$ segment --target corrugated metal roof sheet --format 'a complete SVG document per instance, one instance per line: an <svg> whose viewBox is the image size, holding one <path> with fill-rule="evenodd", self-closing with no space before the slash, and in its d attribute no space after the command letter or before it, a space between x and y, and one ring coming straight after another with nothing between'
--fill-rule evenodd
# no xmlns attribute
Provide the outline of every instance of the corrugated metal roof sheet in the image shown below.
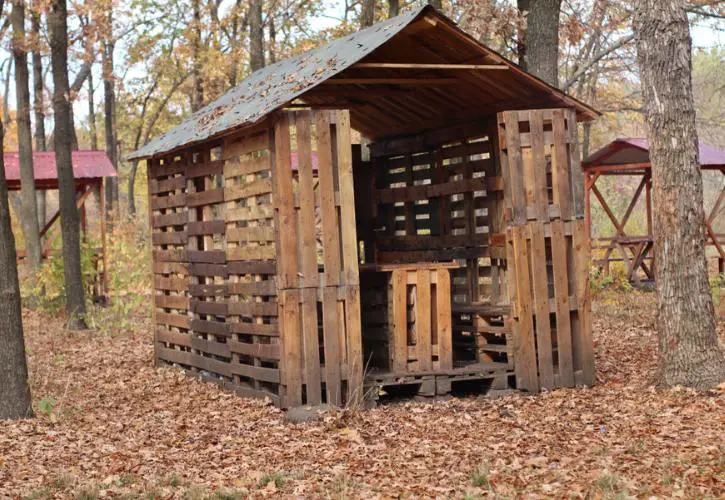
<svg viewBox="0 0 725 500"><path fill-rule="evenodd" d="M116 172L104 151L90 150L72 151L72 158L73 170L75 179L92 179L106 177L116 177ZM36 181L57 180L57 173L55 153L51 152L33 152L33 162L34 174ZM19 152L4 152L4 163L7 182L20 181Z"/></svg>
<svg viewBox="0 0 725 500"><path fill-rule="evenodd" d="M128 160L150 157L175 150L179 147L206 140L228 130L251 124L355 63L379 47L417 18L428 6L405 13L350 35L333 41L328 44L258 70L233 89L197 112L188 120L149 142L143 147L127 156Z"/></svg>
<svg viewBox="0 0 725 500"><path fill-rule="evenodd" d="M585 168L597 165L622 165L640 163L649 163L649 142L647 138L618 138L605 146L585 159L582 164ZM704 167L725 166L725 151L719 149L713 146L700 142L699 145L699 155L700 165Z"/></svg>

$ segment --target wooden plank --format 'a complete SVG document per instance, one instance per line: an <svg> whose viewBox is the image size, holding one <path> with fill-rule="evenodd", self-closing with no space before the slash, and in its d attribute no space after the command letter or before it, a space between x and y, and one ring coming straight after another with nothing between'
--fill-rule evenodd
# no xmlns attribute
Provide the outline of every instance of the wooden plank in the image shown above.
<svg viewBox="0 0 725 500"><path fill-rule="evenodd" d="M426 69L457 70L506 70L510 68L506 65L490 64L454 64L432 63L394 63L373 62L369 63L356 63L353 68L378 69L411 69L415 70Z"/></svg>
<svg viewBox="0 0 725 500"><path fill-rule="evenodd" d="M229 323L214 321L203 320L195 318L189 322L189 328L194 331L199 332L214 334L214 335L227 336L230 334L229 327Z"/></svg>
<svg viewBox="0 0 725 500"><path fill-rule="evenodd" d="M229 274L236 274L240 275L251 274L272 275L276 274L276 262L272 261L247 261L249 262L240 261L238 262L230 262L228 265Z"/></svg>
<svg viewBox="0 0 725 500"><path fill-rule="evenodd" d="M576 113L574 109L569 108L565 110L565 115L567 126L567 139L569 151L568 158L569 158L570 174L572 189L573 206L574 216L580 219L584 214L584 176L581 167L581 161L579 149L578 130L577 126Z"/></svg>
<svg viewBox="0 0 725 500"><path fill-rule="evenodd" d="M392 320L390 324L391 332L391 348L392 368L394 372L402 372L407 371L407 302L407 271L402 269L397 269L392 272L391 278L392 308Z"/></svg>
<svg viewBox="0 0 725 500"><path fill-rule="evenodd" d="M163 295L156 294L154 297L154 302L156 307L172 309L189 309L189 298L185 296L175 295Z"/></svg>
<svg viewBox="0 0 725 500"><path fill-rule="evenodd" d="M276 302L244 301L246 302L228 302L228 310L230 315L253 316L268 316L272 317L278 315L278 306Z"/></svg>
<svg viewBox="0 0 725 500"><path fill-rule="evenodd" d="M225 215L225 220L228 222L243 221L247 222L268 219L272 219L274 216L274 207L267 204L257 205L249 207L227 208Z"/></svg>
<svg viewBox="0 0 725 500"><path fill-rule="evenodd" d="M181 211L183 212L170 213L152 216L152 226L155 228L165 227L176 226L187 224L188 219L188 215L186 211Z"/></svg>
<svg viewBox="0 0 725 500"><path fill-rule="evenodd" d="M223 302L203 301L205 300L192 299L190 302L190 310L194 313L199 314L219 316L227 316L228 312L228 307L227 303Z"/></svg>
<svg viewBox="0 0 725 500"><path fill-rule="evenodd" d="M281 113L275 125L275 162L273 174L274 182L274 200L277 210L276 227L278 231L279 246L277 250L279 265L277 269L278 277L278 285L280 289L295 288L298 284L298 280L297 223L294 202L294 197L291 161L290 126L290 112ZM296 394L292 394L292 398L296 398Z"/></svg>
<svg viewBox="0 0 725 500"><path fill-rule="evenodd" d="M185 173L186 178L188 179L213 176L222 174L222 164L220 160L216 160L201 164L192 164L187 166Z"/></svg>
<svg viewBox="0 0 725 500"><path fill-rule="evenodd" d="M222 202L225 200L224 195L224 188L217 188L215 189L207 190L194 193L187 193L186 198L186 203L187 207L193 207L209 205Z"/></svg>
<svg viewBox="0 0 725 500"><path fill-rule="evenodd" d="M177 350L161 347L157 347L159 358L172 363L176 363L193 367L227 377L231 376L230 368L230 364L210 357L206 357L195 354L191 352Z"/></svg>
<svg viewBox="0 0 725 500"><path fill-rule="evenodd" d="M226 263L226 253L222 250L210 250L206 251L194 250L189 250L185 252L189 263L199 263L222 264Z"/></svg>
<svg viewBox="0 0 725 500"><path fill-rule="evenodd" d="M200 221L190 222L187 224L186 231L189 236L200 236L216 234L221 234L225 232L225 220L212 220L210 221Z"/></svg>
<svg viewBox="0 0 725 500"><path fill-rule="evenodd" d="M268 280L249 282L240 282L228 283L226 286L230 294L237 295L248 295L273 296L277 294L276 286L276 282L273 278Z"/></svg>
<svg viewBox="0 0 725 500"><path fill-rule="evenodd" d="M317 256L317 245L316 234L314 181L312 158L311 112L307 111L295 112L296 122L298 159L299 185L299 196L300 206L299 213L301 268L304 287L317 287L319 283ZM316 377L319 378L319 370Z"/></svg>
<svg viewBox="0 0 725 500"><path fill-rule="evenodd" d="M273 189L272 184L272 179L266 178L243 184L240 184L224 188L224 201L231 201L271 193ZM275 157L278 164L277 168L280 168L279 163L280 161L284 162L285 161ZM285 164L289 165L289 157ZM286 137L289 138L289 131Z"/></svg>
<svg viewBox="0 0 725 500"><path fill-rule="evenodd" d="M269 145L269 136L267 130L264 130L263 132L253 135L240 138L235 138L231 140L225 141L222 150L222 160L229 160L240 156L259 151L264 151L268 149Z"/></svg>
<svg viewBox="0 0 725 500"><path fill-rule="evenodd" d="M258 157L248 158L243 160L233 161L230 160L225 162L224 167L224 175L227 180L235 177L243 177L252 174L257 174L271 169L270 156L256 156Z"/></svg>
<svg viewBox="0 0 725 500"><path fill-rule="evenodd" d="M559 205L561 210L561 220L572 220L572 194L570 180L570 175L568 157L568 150L563 110L556 108L553 112L552 126L553 130L552 159L552 180L553 202Z"/></svg>
<svg viewBox="0 0 725 500"><path fill-rule="evenodd" d="M357 234L355 220L355 200L352 164L350 117L348 110L336 111L336 140L338 179L340 203L340 226L342 245L343 268L345 284L350 285L359 285Z"/></svg>
<svg viewBox="0 0 725 500"><path fill-rule="evenodd" d="M156 194L176 191L177 190L183 190L186 185L186 180L182 175L177 177L171 177L163 180L151 179L149 186L149 190L151 194Z"/></svg>
<svg viewBox="0 0 725 500"><path fill-rule="evenodd" d="M415 319L415 326L418 364L418 370L424 371L432 369L431 330L431 298L430 271L426 270L416 270Z"/></svg>
<svg viewBox="0 0 725 500"><path fill-rule="evenodd" d="M152 245L185 245L187 241L188 237L186 231L167 231L165 232L157 232L152 234Z"/></svg>
<svg viewBox="0 0 725 500"><path fill-rule="evenodd" d="M171 209L169 208L186 207L186 193L181 193L179 194L163 196L151 196L151 208L154 210Z"/></svg>
<svg viewBox="0 0 725 500"><path fill-rule="evenodd" d="M158 274L178 274L184 276L188 275L188 264L184 263L170 262L153 262L153 273Z"/></svg>
<svg viewBox="0 0 725 500"><path fill-rule="evenodd" d="M316 290L312 289L304 289L302 292L302 306L301 310L302 318L302 325L304 345L304 368L306 388L306 404L311 405L319 404L322 400L321 387L321 370L319 350L317 303L317 297Z"/></svg>
<svg viewBox="0 0 725 500"><path fill-rule="evenodd" d="M170 326L187 329L190 327L190 318L189 316L171 313L160 312L156 311L156 320L157 324Z"/></svg>
<svg viewBox="0 0 725 500"><path fill-rule="evenodd" d="M523 163L520 146L518 114L515 112L503 112L505 124L506 146L508 163L504 164L504 168L508 170L508 178L510 182L511 189L512 223L516 225L524 224L526 220L526 196L523 175Z"/></svg>
<svg viewBox="0 0 725 500"><path fill-rule="evenodd" d="M513 248L516 272L516 289L518 334L515 340L515 357L517 384L517 388L533 392L539 391L536 360L536 350L532 312L531 307L532 299L531 282L529 270L529 252L527 242L525 225L512 228Z"/></svg>
<svg viewBox="0 0 725 500"><path fill-rule="evenodd" d="M327 397L327 403L331 405L341 405L341 373L339 331L340 331L339 318L337 308L337 296L338 292L337 287L325 287L323 290L323 337L324 343L323 347L325 361L324 365Z"/></svg>
<svg viewBox="0 0 725 500"><path fill-rule="evenodd" d="M226 228L226 242L274 242L276 238L275 232L273 226L251 226L243 228L233 227Z"/></svg>
<svg viewBox="0 0 725 500"><path fill-rule="evenodd" d="M362 401L364 396L363 389L364 362L363 353L361 323L360 286L349 285L345 287L345 311L346 331L347 370L348 392L346 402L348 406L357 407Z"/></svg>
<svg viewBox="0 0 725 500"><path fill-rule="evenodd" d="M276 258L276 247L272 244L267 245L258 245L254 246L250 245L246 245L227 249L227 260L231 262L236 261L263 260L270 260Z"/></svg>
<svg viewBox="0 0 725 500"><path fill-rule="evenodd" d="M243 322L234 322L229 324L228 322L231 333L262 336L279 337L279 326L276 324L267 324Z"/></svg>
<svg viewBox="0 0 725 500"><path fill-rule="evenodd" d="M194 296L208 297L227 296L229 293L226 284L189 284L189 295Z"/></svg>
<svg viewBox="0 0 725 500"><path fill-rule="evenodd" d="M592 331L591 316L591 302L589 285L590 243L586 226L583 220L575 220L573 231L573 250L576 268L576 290L578 306L578 317L580 325L578 347L578 357L583 375L582 383L592 386L595 382L595 358Z"/></svg>
<svg viewBox="0 0 725 500"><path fill-rule="evenodd" d="M156 275L154 278L154 288L157 290L180 291L186 291L188 284L187 280L185 278L167 277L160 276Z"/></svg>
<svg viewBox="0 0 725 500"><path fill-rule="evenodd" d="M530 119L529 123L531 139L531 155L533 175L534 194L533 198L535 211L537 220L542 223L549 221L548 204L547 177L547 164L545 156L543 112L539 110L531 110L529 113Z"/></svg>
<svg viewBox="0 0 725 500"><path fill-rule="evenodd" d="M239 376L251 378L255 380L273 383L280 383L280 377L279 370L275 368L270 368L250 365L239 363L229 363L229 371L230 375L234 374Z"/></svg>
<svg viewBox="0 0 725 500"><path fill-rule="evenodd" d="M537 351L539 379L540 387L549 390L554 389L554 370L549 307L548 285L547 264L545 246L544 229L541 223L534 222L528 224L529 236L531 243L531 272L532 276L535 323L535 332Z"/></svg>
<svg viewBox="0 0 725 500"><path fill-rule="evenodd" d="M280 290L281 306L282 345L284 354L283 369L284 384L286 388L286 402L289 407L301 406L302 402L302 351L300 325L299 290Z"/></svg>
<svg viewBox="0 0 725 500"><path fill-rule="evenodd" d="M486 190L487 185L485 177L477 177L479 178L466 179L434 184L396 188L382 189L377 191L377 201L380 203L394 203L427 200L431 198L440 197Z"/></svg>
<svg viewBox="0 0 725 500"><path fill-rule="evenodd" d="M556 322L557 346L559 365L559 377L561 385L565 387L574 387L574 377L569 299L567 252L567 244L562 221L552 221L551 226L551 243L555 301L556 307Z"/></svg>
<svg viewBox="0 0 725 500"><path fill-rule="evenodd" d="M451 288L450 271L447 269L438 269L436 272L437 276L436 295L436 315L438 342L438 356L440 369L453 369L453 352L452 329L451 306Z"/></svg>
<svg viewBox="0 0 725 500"><path fill-rule="evenodd" d="M317 139L318 161L318 171L320 198L320 209L322 221L322 237L325 278L327 285L339 285L341 269L340 237L337 211L335 205L334 168L332 155L333 149L330 127L330 117L328 112L316 111L315 116Z"/></svg>
<svg viewBox="0 0 725 500"><path fill-rule="evenodd" d="M246 356L271 360L280 360L280 343L253 343L241 342L229 339L227 342L228 348L230 353L238 354Z"/></svg>

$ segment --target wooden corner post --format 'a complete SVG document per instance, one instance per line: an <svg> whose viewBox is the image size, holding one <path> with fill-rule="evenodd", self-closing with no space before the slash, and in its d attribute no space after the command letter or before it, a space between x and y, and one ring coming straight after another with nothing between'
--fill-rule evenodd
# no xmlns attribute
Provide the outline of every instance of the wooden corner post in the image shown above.
<svg viewBox="0 0 725 500"><path fill-rule="evenodd" d="M594 363L588 281L590 244L584 217L584 185L580 162L575 111L571 109L548 109L541 110L506 111L497 114L499 155L504 182L508 293L512 305L515 373L518 388L529 391L594 384Z"/></svg>

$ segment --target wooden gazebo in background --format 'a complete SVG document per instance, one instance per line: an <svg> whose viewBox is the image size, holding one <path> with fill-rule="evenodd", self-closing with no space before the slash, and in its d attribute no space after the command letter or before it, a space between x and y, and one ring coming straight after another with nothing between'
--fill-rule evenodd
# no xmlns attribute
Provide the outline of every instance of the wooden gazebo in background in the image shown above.
<svg viewBox="0 0 725 500"><path fill-rule="evenodd" d="M593 263L606 273L610 273L610 265L614 262L625 262L628 280L636 283L640 282L640 270L648 280L655 280L652 224L651 171L648 140L643 138L621 138L610 143L584 160L582 164L585 178L585 218L592 242ZM616 214L596 184L598 180L605 176L629 176L639 180L637 187L621 218ZM725 260L725 234L717 233L715 223L722 210L725 199L725 186L723 186L715 203L705 219L706 247L714 248L717 253L718 269L721 274ZM725 175L725 152L701 142L699 148L700 165L703 170L719 171ZM603 236L599 234L592 234L591 219L591 204L592 194L599 203L614 229L614 236ZM646 231L642 234L627 234L626 225L643 195L645 200Z"/></svg>
<svg viewBox="0 0 725 500"><path fill-rule="evenodd" d="M423 395L446 394L460 381L532 391L594 383L594 360L588 298L588 242L584 225L583 184L577 140L577 121L594 119L599 113L531 75L458 29L450 20L428 5L260 70L189 119L128 157L147 160L155 284L156 362L223 385L243 395L267 397L280 406L353 403L375 386L410 385ZM353 144L353 128L371 140L369 161L363 158L361 145Z"/></svg>
<svg viewBox="0 0 725 500"><path fill-rule="evenodd" d="M96 300L106 298L108 291L108 270L106 246L106 214L105 191L103 187L104 177L116 177L116 172L104 151L84 150L72 152L72 162L77 195L76 205L81 213L81 229L84 235L87 233L87 220L85 203L94 190L98 190L100 194L100 247L95 249L95 257L100 279L94 291ZM51 152L33 152L34 177L37 190L58 190L58 183L55 153ZM20 190L20 181L19 154L15 152L5 152L4 157L5 171L9 190ZM60 217L60 211L56 209L41 229L41 238L46 237ZM54 238L44 238L43 257L46 258L51 254ZM18 259L22 260L26 254L21 249L18 253Z"/></svg>

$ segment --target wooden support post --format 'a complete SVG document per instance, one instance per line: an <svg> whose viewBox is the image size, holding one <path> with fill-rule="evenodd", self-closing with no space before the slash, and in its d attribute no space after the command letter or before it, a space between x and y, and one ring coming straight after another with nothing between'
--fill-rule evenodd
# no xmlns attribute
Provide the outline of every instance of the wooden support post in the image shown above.
<svg viewBox="0 0 725 500"><path fill-rule="evenodd" d="M101 179L99 182L98 187L100 195L100 229L101 235L102 257L103 268L102 275L102 293L105 301L109 300L108 294L109 292L109 284L107 240L106 202L105 189L105 180ZM151 210L149 207L149 225L152 223ZM149 201L149 206L150 208L150 199Z"/></svg>

